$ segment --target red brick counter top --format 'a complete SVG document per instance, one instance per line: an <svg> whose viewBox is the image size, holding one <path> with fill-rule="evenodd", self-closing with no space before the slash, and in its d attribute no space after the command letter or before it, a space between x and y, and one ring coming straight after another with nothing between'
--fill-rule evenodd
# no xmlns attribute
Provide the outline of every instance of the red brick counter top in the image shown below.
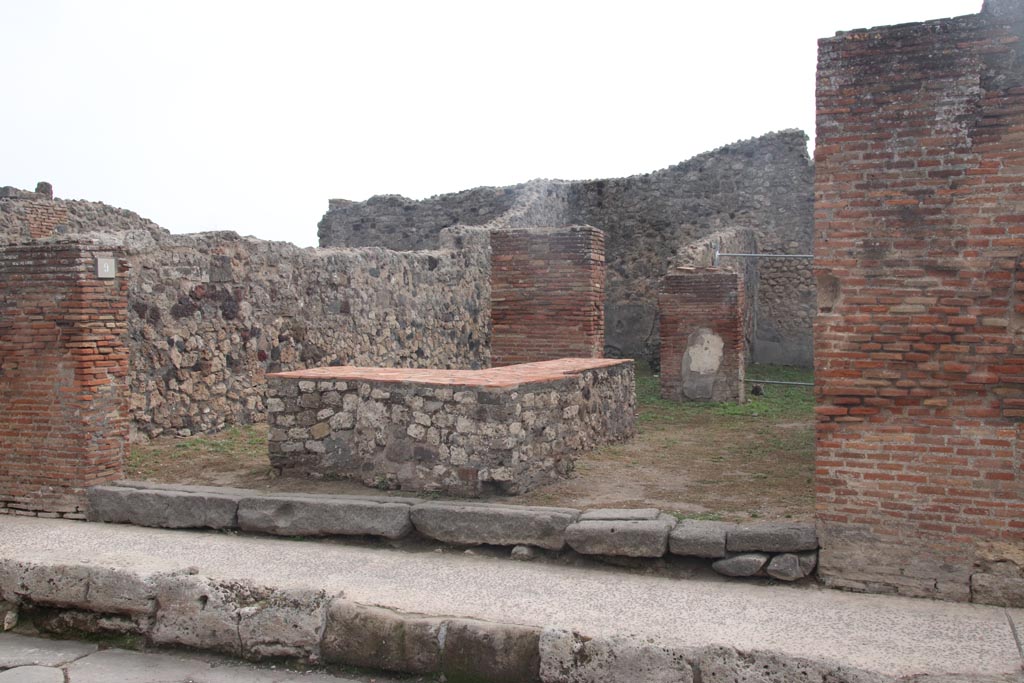
<svg viewBox="0 0 1024 683"><path fill-rule="evenodd" d="M386 368L347 366L324 367L270 374L266 376L295 379L346 381L367 381L391 383L410 383L443 386L460 386L486 388L505 388L528 384L556 381L584 371L614 366L633 362L627 359L564 358L554 360L520 364L480 370L457 370Z"/></svg>

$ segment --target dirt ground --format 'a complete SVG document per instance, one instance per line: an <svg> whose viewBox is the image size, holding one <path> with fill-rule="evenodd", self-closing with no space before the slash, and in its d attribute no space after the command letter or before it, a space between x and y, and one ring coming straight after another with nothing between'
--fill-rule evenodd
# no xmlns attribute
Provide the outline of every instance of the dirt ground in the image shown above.
<svg viewBox="0 0 1024 683"><path fill-rule="evenodd" d="M764 396L754 396L745 404L679 404L658 399L658 376L640 371L637 378L638 410L638 435L632 440L579 455L572 478L514 497L501 497L501 503L579 507L657 507L685 517L742 521L753 519L811 519L813 515L813 401L811 387L764 385ZM382 493L352 481L318 481L276 476L266 457L266 425L253 425L182 439L170 437L132 446L128 477L159 482L229 486L270 491L341 493ZM754 365L748 369L748 377L789 381L811 381L810 371Z"/></svg>

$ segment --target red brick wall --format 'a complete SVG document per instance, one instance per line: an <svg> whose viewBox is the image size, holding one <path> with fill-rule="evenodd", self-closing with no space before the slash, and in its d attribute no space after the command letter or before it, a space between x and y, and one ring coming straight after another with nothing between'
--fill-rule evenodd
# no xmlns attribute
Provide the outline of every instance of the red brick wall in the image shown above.
<svg viewBox="0 0 1024 683"><path fill-rule="evenodd" d="M67 222L68 213L66 208L52 201L35 201L22 203L29 230L30 237L34 239L42 238L51 236L57 226Z"/></svg>
<svg viewBox="0 0 1024 683"><path fill-rule="evenodd" d="M820 309L815 328L815 360L818 401L817 509L823 548L819 573L830 585L971 600L973 577L999 561L1023 577L1014 561L1024 556L1024 487L1018 443L1024 408L1024 164L1024 7L1020 0L1003 0L986 4L988 13L948 20L851 32L820 41L817 93L816 200L816 259Z"/></svg>
<svg viewBox="0 0 1024 683"><path fill-rule="evenodd" d="M746 303L742 278L738 273L719 268L690 268L667 275L662 281L658 298L660 321L660 381L662 398L674 400L744 401L744 378L746 350L744 327ZM691 378L684 381L684 367L693 366L684 359L689 348L701 344L701 329L708 330L717 338L710 352L720 359L716 369L701 373L688 372ZM691 359L696 354L708 354L692 348Z"/></svg>
<svg viewBox="0 0 1024 683"><path fill-rule="evenodd" d="M492 365L497 366L570 357L602 357L604 345L604 281L605 277L604 236L600 230L585 226L573 226L568 228L508 230L491 232L491 265Z"/></svg>
<svg viewBox="0 0 1024 683"><path fill-rule="evenodd" d="M83 487L121 478L128 434L127 349L127 265L119 258L117 279L97 279L96 255L113 255L68 243L50 243L0 248L0 513L39 513L77 516L81 511Z"/></svg>

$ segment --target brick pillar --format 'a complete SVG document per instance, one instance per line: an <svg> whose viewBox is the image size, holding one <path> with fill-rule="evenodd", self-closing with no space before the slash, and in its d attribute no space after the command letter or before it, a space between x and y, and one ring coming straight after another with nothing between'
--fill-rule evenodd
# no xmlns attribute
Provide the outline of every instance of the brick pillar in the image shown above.
<svg viewBox="0 0 1024 683"><path fill-rule="evenodd" d="M663 277L658 297L660 324L661 398L680 401L728 401L743 402L745 398L744 380L746 349L744 326L746 304L742 276L736 272L715 268L684 268Z"/></svg>
<svg viewBox="0 0 1024 683"><path fill-rule="evenodd" d="M121 478L128 437L127 263L118 254L72 243L35 244L0 248L0 513L43 513L49 515L80 516L83 507L82 488ZM116 278L98 277L98 260L110 257Z"/></svg>
<svg viewBox="0 0 1024 683"><path fill-rule="evenodd" d="M492 254L491 259L492 366L497 366L570 357L603 358L604 340L604 291L605 269L604 236L600 230L587 226L572 226L565 228L524 229L493 231L490 236Z"/></svg>
<svg viewBox="0 0 1024 683"><path fill-rule="evenodd" d="M818 574L829 586L1024 606L1024 484L1019 436L1024 410L1024 195L1024 2L991 0L982 15L844 33L820 42L818 72L815 219L819 313L815 326L817 414L816 504L822 548Z"/></svg>

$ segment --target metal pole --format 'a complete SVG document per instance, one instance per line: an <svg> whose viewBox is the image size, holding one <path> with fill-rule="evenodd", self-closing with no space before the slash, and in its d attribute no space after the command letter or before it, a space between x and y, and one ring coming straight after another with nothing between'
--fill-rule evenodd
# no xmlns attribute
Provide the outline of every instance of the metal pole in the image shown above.
<svg viewBox="0 0 1024 683"><path fill-rule="evenodd" d="M799 382L794 382L780 381L756 379L744 379L745 382L763 384L785 385L796 386L804 386L813 387L815 383Z"/></svg>
<svg viewBox="0 0 1024 683"><path fill-rule="evenodd" d="M814 258L813 254L760 254L756 253L752 254L744 253L727 253L715 251L716 265L718 257L726 256L731 257L756 257L783 258Z"/></svg>

